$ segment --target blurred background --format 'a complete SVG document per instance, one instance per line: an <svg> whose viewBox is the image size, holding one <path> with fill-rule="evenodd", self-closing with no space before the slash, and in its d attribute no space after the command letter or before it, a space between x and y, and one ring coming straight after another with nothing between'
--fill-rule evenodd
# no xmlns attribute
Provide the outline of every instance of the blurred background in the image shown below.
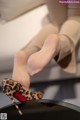
<svg viewBox="0 0 80 120"><path fill-rule="evenodd" d="M50 23L50 19L48 11L48 9L45 3L46 3L45 0L8 0L0 0L0 37L1 44L0 45L0 80L1 80L6 77L11 77L13 66L14 55L30 41L39 31L42 27L49 23ZM62 71L60 67L58 66L54 60L51 61L43 71L33 77L32 78L31 82L48 81L59 80L71 78L76 78L80 77L80 59L80 55L78 55L77 62L78 69L76 74L75 75L71 74L68 74Z"/></svg>
<svg viewBox="0 0 80 120"><path fill-rule="evenodd" d="M36 35L41 28L45 25L49 23L50 23L49 12L48 14L48 9L45 3L45 0L0 0L0 82L5 78L11 78L12 74L13 66L14 55L32 39L34 35ZM76 74L75 75L66 73L63 71L61 69L56 63L53 59L48 65L47 65L45 69L38 74L33 76L31 79L31 89L34 90L44 90L45 92L43 99L49 99L60 102L67 102L74 105L79 106L80 104L80 96L79 94L80 84L79 80L80 76L80 55L78 55L77 62L78 69ZM3 97L0 97L0 100L1 98L0 105L1 107L5 106L11 103L7 97L1 93L0 94ZM4 100L2 99L5 98ZM6 100L7 102L4 101ZM1 86L1 82L0 84Z"/></svg>

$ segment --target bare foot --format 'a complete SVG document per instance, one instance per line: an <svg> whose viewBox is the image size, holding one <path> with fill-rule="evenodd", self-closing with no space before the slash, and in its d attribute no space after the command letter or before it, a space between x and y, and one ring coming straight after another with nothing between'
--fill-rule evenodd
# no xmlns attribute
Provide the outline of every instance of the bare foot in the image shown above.
<svg viewBox="0 0 80 120"><path fill-rule="evenodd" d="M27 62L27 69L30 75L31 75L35 74L43 69L49 62L54 55L55 57L55 53L56 55L59 50L59 40L57 35L55 34L50 35L47 39L46 39L44 44L41 50L40 51L35 53L30 56Z"/></svg>
<svg viewBox="0 0 80 120"><path fill-rule="evenodd" d="M28 88L30 84L30 78L27 72L26 65L26 61L27 63L26 59L26 55L24 51L20 51L20 52L16 54L14 61L14 65L12 79L14 80L21 83L24 87L25 85L25 88Z"/></svg>

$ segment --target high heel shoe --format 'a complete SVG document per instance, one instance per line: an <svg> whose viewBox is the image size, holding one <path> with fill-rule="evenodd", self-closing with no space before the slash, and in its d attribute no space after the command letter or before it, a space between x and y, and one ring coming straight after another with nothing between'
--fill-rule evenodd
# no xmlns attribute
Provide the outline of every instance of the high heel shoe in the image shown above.
<svg viewBox="0 0 80 120"><path fill-rule="evenodd" d="M2 81L2 85L3 91L12 101L19 113L21 116L23 114L16 103L14 99L15 98L22 103L24 103L30 100L34 100L39 101L43 96L43 92L32 92L28 90L26 90L24 86L23 86L18 82L11 79L6 78Z"/></svg>

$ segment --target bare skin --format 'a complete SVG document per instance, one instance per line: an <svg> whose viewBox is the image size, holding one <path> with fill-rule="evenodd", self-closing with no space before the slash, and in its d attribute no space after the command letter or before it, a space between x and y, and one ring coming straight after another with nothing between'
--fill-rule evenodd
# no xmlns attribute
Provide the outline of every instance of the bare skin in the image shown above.
<svg viewBox="0 0 80 120"><path fill-rule="evenodd" d="M59 39L57 35L55 34L53 34L49 36L45 41L40 51L37 52L29 56L29 58L27 58L27 53L26 55L25 51L19 51L16 55L14 61L14 65L12 78L17 81L19 82L27 88L29 88L30 82L30 75L33 75L37 73L43 69L49 62L52 58L53 57L56 55L60 48Z"/></svg>

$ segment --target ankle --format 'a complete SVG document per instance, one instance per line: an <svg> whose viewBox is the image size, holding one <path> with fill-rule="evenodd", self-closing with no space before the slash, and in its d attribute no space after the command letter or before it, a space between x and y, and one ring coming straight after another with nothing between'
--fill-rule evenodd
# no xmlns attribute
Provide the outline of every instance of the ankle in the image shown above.
<svg viewBox="0 0 80 120"><path fill-rule="evenodd" d="M26 53L25 52L21 50L22 51L20 51L15 55L14 62L15 63L18 65L22 65L26 64L27 60Z"/></svg>

